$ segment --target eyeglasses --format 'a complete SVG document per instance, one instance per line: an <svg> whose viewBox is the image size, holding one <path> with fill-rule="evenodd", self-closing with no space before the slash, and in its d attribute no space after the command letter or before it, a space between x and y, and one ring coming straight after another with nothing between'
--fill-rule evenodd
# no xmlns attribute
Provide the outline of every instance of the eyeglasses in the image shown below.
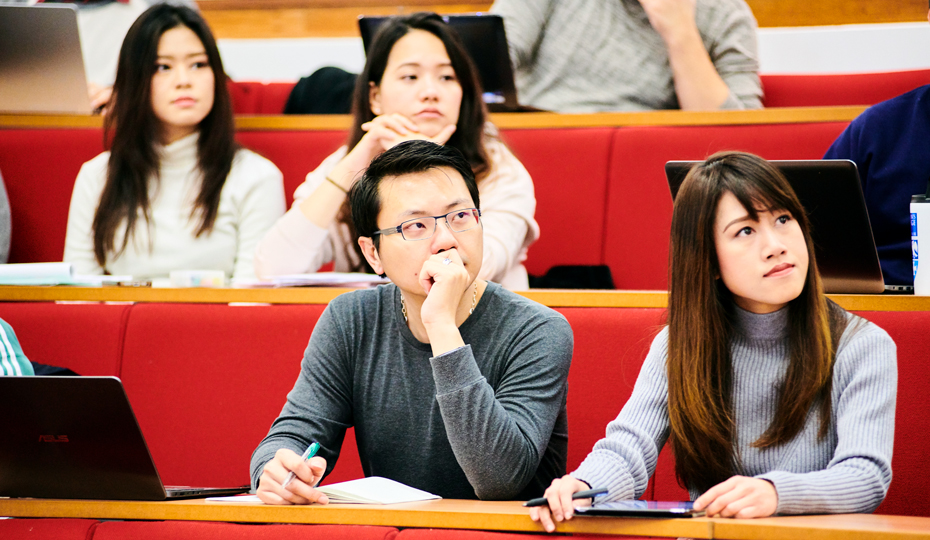
<svg viewBox="0 0 930 540"><path fill-rule="evenodd" d="M457 233L469 230L477 226L480 222L481 210L474 208L470 208L453 211L443 216L427 216L405 221L395 227L375 231L372 236L380 234L385 236L400 233L404 240L411 241L425 240L431 238L435 232L438 219L444 219L450 230Z"/></svg>

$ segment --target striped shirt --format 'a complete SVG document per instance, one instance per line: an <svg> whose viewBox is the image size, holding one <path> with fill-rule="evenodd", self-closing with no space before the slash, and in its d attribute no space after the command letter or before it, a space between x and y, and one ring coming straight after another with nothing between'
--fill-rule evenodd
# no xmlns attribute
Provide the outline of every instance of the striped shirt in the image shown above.
<svg viewBox="0 0 930 540"><path fill-rule="evenodd" d="M11 326L0 318L0 376L30 376L34 375L34 371L30 362L23 352L19 342Z"/></svg>

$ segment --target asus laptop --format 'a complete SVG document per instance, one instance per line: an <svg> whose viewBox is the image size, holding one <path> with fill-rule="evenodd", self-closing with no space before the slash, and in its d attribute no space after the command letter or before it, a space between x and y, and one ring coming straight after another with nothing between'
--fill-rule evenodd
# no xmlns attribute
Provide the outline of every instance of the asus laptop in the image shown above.
<svg viewBox="0 0 930 540"><path fill-rule="evenodd" d="M77 23L77 8L73 5L50 5L34 6L0 5L0 113L34 113L92 114Z"/></svg>
<svg viewBox="0 0 930 540"><path fill-rule="evenodd" d="M168 500L243 493L249 490L249 486L233 488L167 488L163 486L120 380L114 377L0 377L0 461L0 496L45 498L127 500Z"/></svg>
<svg viewBox="0 0 930 540"><path fill-rule="evenodd" d="M472 15L451 15L443 16L443 20L456 30L478 71L484 93L483 98L490 111L499 112L538 111L539 109L521 106L518 101L503 20L499 15L474 14ZM389 18L361 16L358 21L364 48L367 53L379 26Z"/></svg>
<svg viewBox="0 0 930 540"><path fill-rule="evenodd" d="M769 161L782 172L791 185L808 214L818 267L827 293L881 293L886 291L858 174L855 163L848 160L815 160L779 161ZM673 200L692 165L700 162L688 161L669 161L665 167ZM900 292L896 286L889 286L892 291Z"/></svg>

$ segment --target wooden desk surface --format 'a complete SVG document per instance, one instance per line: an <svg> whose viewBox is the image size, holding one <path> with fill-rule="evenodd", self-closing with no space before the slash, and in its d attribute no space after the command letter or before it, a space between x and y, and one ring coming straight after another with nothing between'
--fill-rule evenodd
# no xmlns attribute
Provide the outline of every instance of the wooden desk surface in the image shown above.
<svg viewBox="0 0 930 540"><path fill-rule="evenodd" d="M0 516L117 519L221 521L229 522L298 523L394 526L399 527L444 528L511 531L543 532L542 527L532 521L522 503L514 501L499 502L485 501L445 500L389 505L268 506L260 504L213 503L202 500L161 502L22 499L0 499ZM663 520L582 517L559 525L558 532L601 534L642 535L712 539L712 521L704 518Z"/></svg>
<svg viewBox="0 0 930 540"><path fill-rule="evenodd" d="M317 304L325 304L339 295L353 289L331 288L228 289L191 288L79 287L0 286L0 301L40 301L208 303ZM621 291L537 289L518 293L548 307L596 307L663 308L667 307L667 293L663 291ZM906 295L854 295L839 294L828 296L846 309L856 311L930 311L930 297Z"/></svg>
<svg viewBox="0 0 930 540"><path fill-rule="evenodd" d="M444 500L392 505L267 506L258 504L212 503L202 500L163 502L18 499L0 499L0 516L115 519L216 521L227 522L336 524L536 532L542 532L541 527L529 519L527 511L519 502ZM855 514L851 515L795 516L748 520L712 519L643 519L579 517L559 525L557 532L741 540L770 540L801 537L805 540L898 540L930 539L930 518L920 517Z"/></svg>
<svg viewBox="0 0 930 540"><path fill-rule="evenodd" d="M739 125L829 122L849 122L863 112L867 106L852 106L771 108L755 110L706 111L702 112L673 110L665 111L600 113L590 114L529 113L498 113L490 115L492 122L501 129L589 128L598 127ZM236 117L236 128L241 131L264 131L285 130L308 131L347 131L352 123L349 115L291 115L283 116L257 115ZM101 128L103 123L101 116L65 115L54 115L0 114L0 128L40 129L69 128Z"/></svg>

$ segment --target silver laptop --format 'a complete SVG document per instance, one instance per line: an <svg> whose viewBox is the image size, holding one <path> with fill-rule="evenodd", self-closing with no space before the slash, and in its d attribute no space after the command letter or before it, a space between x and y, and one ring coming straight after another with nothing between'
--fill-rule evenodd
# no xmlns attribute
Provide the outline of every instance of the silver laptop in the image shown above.
<svg viewBox="0 0 930 540"><path fill-rule="evenodd" d="M73 5L56 5L30 6L0 5L0 113L92 114L77 24L77 7Z"/></svg>
<svg viewBox="0 0 930 540"><path fill-rule="evenodd" d="M8 377L0 377L0 480L0 496L68 499L155 500L183 499L219 495L232 495L249 491L249 486L218 488L164 487L162 483L120 381L114 377Z"/></svg>
<svg viewBox="0 0 930 540"><path fill-rule="evenodd" d="M499 15L477 13L469 15L442 15L443 20L456 31L477 69L483 92L484 101L491 112L531 112L540 110L531 107L521 106L518 101L503 20ZM366 54L380 25L389 18L363 16L358 19L359 28Z"/></svg>
<svg viewBox="0 0 930 540"><path fill-rule="evenodd" d="M772 164L782 172L791 185L808 214L817 263L827 293L884 293L886 289L855 162L847 160L771 160ZM669 161L665 167L673 200L692 165L700 162L690 161ZM905 292L890 286L889 292Z"/></svg>

